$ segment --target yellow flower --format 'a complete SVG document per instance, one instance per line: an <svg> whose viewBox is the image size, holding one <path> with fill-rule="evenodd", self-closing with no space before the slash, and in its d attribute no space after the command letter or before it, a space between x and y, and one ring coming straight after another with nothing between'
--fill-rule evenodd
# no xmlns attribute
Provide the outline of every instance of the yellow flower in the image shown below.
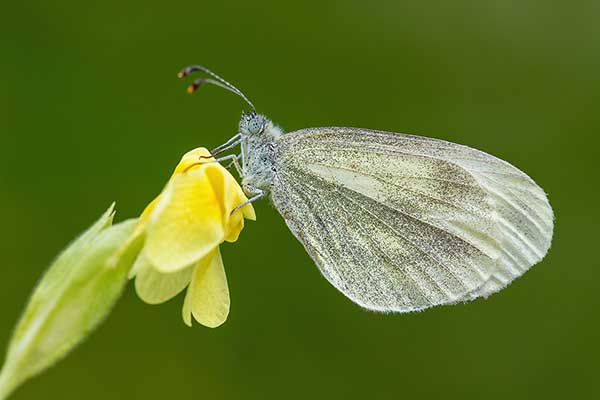
<svg viewBox="0 0 600 400"><path fill-rule="evenodd" d="M229 293L219 247L224 241L235 242L244 226L244 218L256 220L253 206L249 203L231 215L233 209L248 200L238 183L228 171L213 159L205 148L197 148L184 155L162 193L146 207L140 218L131 240L144 235L144 245L130 273L130 277L135 277L135 287L139 297L147 303L156 304L169 300L187 287L183 310L183 320L189 327L193 316L199 323L209 327L217 327L226 320L229 310Z"/></svg>

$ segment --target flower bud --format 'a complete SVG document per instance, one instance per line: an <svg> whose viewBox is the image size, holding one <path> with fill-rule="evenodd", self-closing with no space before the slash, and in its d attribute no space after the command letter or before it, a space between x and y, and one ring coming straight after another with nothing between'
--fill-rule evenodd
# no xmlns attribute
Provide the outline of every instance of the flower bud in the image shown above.
<svg viewBox="0 0 600 400"><path fill-rule="evenodd" d="M0 400L5 399L13 390L27 379L38 374L62 358L93 331L104 319L120 296L127 281L127 275L141 247L141 241L128 241L137 223L137 219L127 220L111 227L114 214L114 204L104 213L100 219L68 246L55 260L36 287L10 341L5 362L0 375Z"/></svg>

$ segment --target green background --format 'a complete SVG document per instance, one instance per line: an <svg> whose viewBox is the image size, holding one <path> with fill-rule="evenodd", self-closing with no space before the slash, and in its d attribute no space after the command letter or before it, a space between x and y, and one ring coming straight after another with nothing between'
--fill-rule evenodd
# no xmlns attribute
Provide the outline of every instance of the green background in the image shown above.
<svg viewBox="0 0 600 400"><path fill-rule="evenodd" d="M137 299L131 285L105 324L63 362L19 389L13 399L365 399L419 398L470 399L593 398L598 395L599 330L598 261L598 149L600 129L600 4L597 0L552 2L504 0L468 1L304 1L295 5L282 1L165 2L136 0L128 2L4 1L0 15L0 159L1 265L0 342L4 347L32 289L53 256L116 199L119 219L136 216L163 186L182 153L197 146L214 147L235 133L243 101L218 88L208 87L189 97L175 73L186 64L203 63L243 89L259 108L288 131L314 126L345 125L413 133L441 138L481 149L511 162L531 175L548 193L557 218L553 246L545 260L505 290L485 300L408 315L381 315L361 310L328 284L266 200L256 205L258 222L248 224L237 244L222 247L233 302L229 319L222 328L186 327L180 319L181 296L161 306L148 306Z"/></svg>

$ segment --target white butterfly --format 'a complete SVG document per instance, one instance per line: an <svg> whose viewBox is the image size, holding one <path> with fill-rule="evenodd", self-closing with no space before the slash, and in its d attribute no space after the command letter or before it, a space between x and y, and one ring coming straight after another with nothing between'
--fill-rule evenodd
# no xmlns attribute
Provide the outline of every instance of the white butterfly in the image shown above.
<svg viewBox="0 0 600 400"><path fill-rule="evenodd" d="M305 129L285 134L265 116L253 112L242 115L238 134L211 152L215 155L240 145L240 154L220 157L219 161L231 160L241 174L243 186L252 201L268 195L295 236L304 246L327 280L350 299L365 308L385 312L405 312L421 310L437 305L466 301L491 294L501 289L542 259L549 249L553 231L553 212L544 192L529 176L510 164L486 153L465 146L431 138L365 129L334 127ZM190 88L193 92L204 83L212 83L238 94L254 109L252 103L235 87L204 67L192 66L181 71L180 77L199 70L213 77L197 79Z"/></svg>

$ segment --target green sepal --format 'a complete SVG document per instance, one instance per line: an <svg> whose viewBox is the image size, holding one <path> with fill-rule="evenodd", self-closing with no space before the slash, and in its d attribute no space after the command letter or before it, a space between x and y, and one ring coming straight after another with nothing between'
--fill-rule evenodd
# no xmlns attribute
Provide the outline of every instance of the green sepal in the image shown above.
<svg viewBox="0 0 600 400"><path fill-rule="evenodd" d="M122 293L126 283L129 271L142 246L143 239L129 240L138 220L133 219L111 226L114 213L114 204L95 223L68 246L54 261L36 287L10 341L5 362L0 375L0 400L5 399L13 390L27 379L38 374L59 360L89 335L108 314Z"/></svg>

